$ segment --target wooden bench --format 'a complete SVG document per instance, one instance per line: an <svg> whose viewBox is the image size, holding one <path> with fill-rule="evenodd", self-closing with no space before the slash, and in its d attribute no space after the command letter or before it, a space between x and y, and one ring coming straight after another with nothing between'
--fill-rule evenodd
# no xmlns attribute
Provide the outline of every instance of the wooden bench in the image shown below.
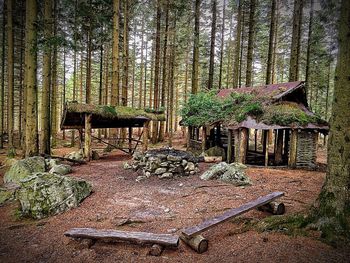
<svg viewBox="0 0 350 263"><path fill-rule="evenodd" d="M217 225L227 221L233 218L249 211L256 208L262 207L268 204L278 198L285 194L282 192L274 192L267 195L259 197L255 200L251 201L240 206L241 207L231 209L222 214L206 220L199 224L195 226L189 227L182 230L182 234L180 237L183 241L195 250L200 253L206 252L208 245L208 241L203 237L199 234Z"/></svg>
<svg viewBox="0 0 350 263"><path fill-rule="evenodd" d="M153 245L151 249L150 254L154 255L155 251L160 254L164 247L169 247L176 248L179 243L179 237L174 235L168 234L159 234L143 232L120 231L114 230L99 230L91 228L73 228L68 231L64 233L64 235L72 238L86 240L86 239L95 241L96 240L108 241L110 242L123 241L130 242L142 245L145 244L149 244Z"/></svg>

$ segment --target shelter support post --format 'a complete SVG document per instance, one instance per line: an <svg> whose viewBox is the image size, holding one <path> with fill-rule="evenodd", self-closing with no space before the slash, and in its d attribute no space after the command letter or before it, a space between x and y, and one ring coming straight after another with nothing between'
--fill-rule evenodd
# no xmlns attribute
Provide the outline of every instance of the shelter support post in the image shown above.
<svg viewBox="0 0 350 263"><path fill-rule="evenodd" d="M297 140L298 134L297 130L293 129L291 133L290 144L289 159L289 163L288 165L293 168L297 167L296 166L296 162L297 148Z"/></svg>
<svg viewBox="0 0 350 263"><path fill-rule="evenodd" d="M85 114L85 128L84 145L84 154L85 158L89 161L91 160L91 152L92 154L91 147L91 132L92 134L91 122L92 114Z"/></svg>
<svg viewBox="0 0 350 263"><path fill-rule="evenodd" d="M128 148L130 155L132 152L132 127L128 127Z"/></svg>
<svg viewBox="0 0 350 263"><path fill-rule="evenodd" d="M265 153L264 151L265 155L265 167L269 166L268 165L269 157L269 145L270 145L269 141L271 130L268 130L264 131L264 143Z"/></svg>
<svg viewBox="0 0 350 263"><path fill-rule="evenodd" d="M236 129L234 131L233 129L234 141L234 160L235 162L239 162L239 149L240 145L239 138L239 131L240 130Z"/></svg>
<svg viewBox="0 0 350 263"><path fill-rule="evenodd" d="M226 136L228 136L227 157L227 163L231 163L232 157L232 131L230 130L228 130L228 135Z"/></svg>
<svg viewBox="0 0 350 263"><path fill-rule="evenodd" d="M206 126L203 126L202 129L202 146L201 144L202 151L203 153L206 149Z"/></svg>
<svg viewBox="0 0 350 263"><path fill-rule="evenodd" d="M148 148L148 144L149 130L149 121L146 121L143 125L143 136L142 141L143 139L142 151L145 152L146 152Z"/></svg>
<svg viewBox="0 0 350 263"><path fill-rule="evenodd" d="M290 133L289 131L291 130L285 130L285 141L284 150L284 154L287 158L288 157L289 151L289 145Z"/></svg>
<svg viewBox="0 0 350 263"><path fill-rule="evenodd" d="M188 126L187 139L187 150L191 149L190 148L190 143L192 136L192 132L193 128L190 126Z"/></svg>
<svg viewBox="0 0 350 263"><path fill-rule="evenodd" d="M282 130L277 130L276 135L277 133L277 137L275 151L275 161L276 165L278 165L282 163L283 144L284 131Z"/></svg>
<svg viewBox="0 0 350 263"><path fill-rule="evenodd" d="M248 133L248 129L246 128L242 128L240 132L240 138L239 143L240 141L239 152L239 162L243 164L246 162L247 147Z"/></svg>

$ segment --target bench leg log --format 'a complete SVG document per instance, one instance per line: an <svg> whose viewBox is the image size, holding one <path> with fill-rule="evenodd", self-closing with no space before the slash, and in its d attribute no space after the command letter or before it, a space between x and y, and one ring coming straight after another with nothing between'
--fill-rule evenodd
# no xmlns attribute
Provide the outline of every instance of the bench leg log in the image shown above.
<svg viewBox="0 0 350 263"><path fill-rule="evenodd" d="M197 235L193 237L188 238L183 235L180 235L180 239L194 250L199 253L204 253L208 248L208 240L201 235Z"/></svg>
<svg viewBox="0 0 350 263"><path fill-rule="evenodd" d="M79 243L79 247L82 249L88 249L92 247L96 242L96 240L94 239L78 238L73 238Z"/></svg>
<svg viewBox="0 0 350 263"><path fill-rule="evenodd" d="M285 207L284 203L280 202L271 202L269 203L259 207L258 210L261 211L272 213L274 215L281 215L285 213Z"/></svg>
<svg viewBox="0 0 350 263"><path fill-rule="evenodd" d="M150 249L148 254L152 256L160 256L162 253L164 249L164 247L160 245L156 244L153 244Z"/></svg>

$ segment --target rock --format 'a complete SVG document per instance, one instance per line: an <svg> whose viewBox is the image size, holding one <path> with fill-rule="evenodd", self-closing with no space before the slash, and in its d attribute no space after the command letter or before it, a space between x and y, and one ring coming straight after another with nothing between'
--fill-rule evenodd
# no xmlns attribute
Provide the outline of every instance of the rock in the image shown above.
<svg viewBox="0 0 350 263"><path fill-rule="evenodd" d="M143 180L147 179L147 176L138 176L135 181L138 182L142 181Z"/></svg>
<svg viewBox="0 0 350 263"><path fill-rule="evenodd" d="M220 147L216 146L214 147L212 147L206 150L204 153L205 156L221 156L223 159L224 161L226 158L226 154L224 149Z"/></svg>
<svg viewBox="0 0 350 263"><path fill-rule="evenodd" d="M162 174L157 176L161 179L166 178L172 178L173 177L173 173L169 172L166 172Z"/></svg>
<svg viewBox="0 0 350 263"><path fill-rule="evenodd" d="M176 162L180 162L182 161L182 157L180 156L173 155L169 154L167 157L168 162L169 161Z"/></svg>
<svg viewBox="0 0 350 263"><path fill-rule="evenodd" d="M151 176L151 173L147 171L145 173L144 171L144 175L147 179L148 178Z"/></svg>
<svg viewBox="0 0 350 263"><path fill-rule="evenodd" d="M34 218L39 219L63 212L73 207L77 207L83 199L90 195L92 187L88 182L69 177L44 172L42 173L35 173L31 176L20 181L21 188L17 191L17 197L21 204L23 214Z"/></svg>
<svg viewBox="0 0 350 263"><path fill-rule="evenodd" d="M100 157L97 151L93 150L92 151L92 160L99 160L100 158Z"/></svg>
<svg viewBox="0 0 350 263"><path fill-rule="evenodd" d="M133 169L133 166L128 163L129 162L124 162L123 167L123 169L127 170L128 169Z"/></svg>
<svg viewBox="0 0 350 263"><path fill-rule="evenodd" d="M49 173L55 173L57 174L64 175L68 174L72 172L72 167L70 165L62 164L61 164L53 166L50 170Z"/></svg>
<svg viewBox="0 0 350 263"><path fill-rule="evenodd" d="M6 202L11 201L15 199L15 190L13 189L0 188L0 206L4 204Z"/></svg>
<svg viewBox="0 0 350 263"><path fill-rule="evenodd" d="M157 168L154 173L157 175L159 175L167 172L167 169L165 168Z"/></svg>
<svg viewBox="0 0 350 263"><path fill-rule="evenodd" d="M135 152L133 155L133 160L137 161L141 161L143 157L143 154L140 152Z"/></svg>
<svg viewBox="0 0 350 263"><path fill-rule="evenodd" d="M45 162L48 170L55 166L62 164L60 163L62 162L58 159L45 159Z"/></svg>
<svg viewBox="0 0 350 263"><path fill-rule="evenodd" d="M194 175L195 173L195 171L190 171L189 173L190 175Z"/></svg>
<svg viewBox="0 0 350 263"><path fill-rule="evenodd" d="M188 162L187 160L183 159L181 163L182 166L185 167L186 167L186 166Z"/></svg>
<svg viewBox="0 0 350 263"><path fill-rule="evenodd" d="M72 152L66 155L65 157L68 158L75 160L83 160L84 158L83 151L81 150L73 152Z"/></svg>
<svg viewBox="0 0 350 263"><path fill-rule="evenodd" d="M185 170L190 172L195 170L195 168L196 168L194 163L192 162L188 162L187 167L186 165Z"/></svg>
<svg viewBox="0 0 350 263"><path fill-rule="evenodd" d="M221 163L214 165L208 169L205 173L202 174L200 178L204 180L214 179L218 179L225 182L230 183L236 186L240 186L251 185L252 183L249 177L247 176L246 175L244 171L246 167L245 165L237 163L230 164L224 163L226 162L221 162Z"/></svg>
<svg viewBox="0 0 350 263"><path fill-rule="evenodd" d="M176 166L171 168L170 167L168 171L173 173L182 174L184 172L184 168L181 166L180 165Z"/></svg>
<svg viewBox="0 0 350 263"><path fill-rule="evenodd" d="M169 163L167 162L162 162L161 164L160 162L160 167L165 167L165 168L169 166Z"/></svg>
<svg viewBox="0 0 350 263"><path fill-rule="evenodd" d="M15 183L19 184L21 180L31 176L33 174L31 173L40 172L45 172L45 160L43 157L35 156L24 159L16 161L11 167L5 174L3 180L4 178L4 183L14 182Z"/></svg>

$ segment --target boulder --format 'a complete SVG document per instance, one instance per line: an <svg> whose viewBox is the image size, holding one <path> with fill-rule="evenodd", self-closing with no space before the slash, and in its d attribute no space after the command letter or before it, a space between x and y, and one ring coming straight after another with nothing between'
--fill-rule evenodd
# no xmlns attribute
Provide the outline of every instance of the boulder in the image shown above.
<svg viewBox="0 0 350 263"><path fill-rule="evenodd" d="M62 164L61 164L53 166L50 170L49 173L54 173L62 175L65 175L72 172L72 167L70 165Z"/></svg>
<svg viewBox="0 0 350 263"><path fill-rule="evenodd" d="M157 168L154 173L157 175L159 175L167 172L167 169L165 168Z"/></svg>
<svg viewBox="0 0 350 263"><path fill-rule="evenodd" d="M133 168L132 165L131 166L128 162L124 162L123 167L123 169L128 170L128 169L132 169Z"/></svg>
<svg viewBox="0 0 350 263"><path fill-rule="evenodd" d="M67 158L75 160L82 160L84 159L83 150L78 150L80 151L75 151L70 153L65 156Z"/></svg>
<svg viewBox="0 0 350 263"><path fill-rule="evenodd" d="M0 188L0 206L4 204L6 202L11 201L15 199L15 190L13 189Z"/></svg>
<svg viewBox="0 0 350 263"><path fill-rule="evenodd" d="M228 164L225 162L221 162L221 163L214 165L207 170L207 171L202 174L200 178L204 180L217 179L238 186L251 185L252 183L250 179L245 173L246 166L242 164L236 163Z"/></svg>
<svg viewBox="0 0 350 263"><path fill-rule="evenodd" d="M226 158L226 154L224 149L220 147L216 146L215 146L213 147L212 147L208 149L204 152L204 156L221 156L224 161Z"/></svg>
<svg viewBox="0 0 350 263"><path fill-rule="evenodd" d="M45 173L35 173L30 177L20 181L21 188L17 191L17 198L20 202L22 207L22 213L27 216L37 219L43 218L63 212L73 207L77 207L83 199L90 195L92 188L92 186L86 181L64 176L43 172Z"/></svg>
<svg viewBox="0 0 350 263"><path fill-rule="evenodd" d="M157 176L161 179L168 178L172 178L173 176L174 175L170 172L166 172L160 175Z"/></svg>
<svg viewBox="0 0 350 263"><path fill-rule="evenodd" d="M169 154L167 157L168 162L169 161L176 162L181 162L182 160L182 156L178 156Z"/></svg>
<svg viewBox="0 0 350 263"><path fill-rule="evenodd" d="M61 164L61 161L58 159L45 159L46 164L47 168L47 169L51 169L53 167Z"/></svg>
<svg viewBox="0 0 350 263"><path fill-rule="evenodd" d="M35 156L24 159L16 161L11 167L5 174L3 180L4 178L4 183L8 183L12 182L18 184L19 184L21 180L31 176L33 174L31 173L40 172L45 172L45 160L43 157Z"/></svg>

